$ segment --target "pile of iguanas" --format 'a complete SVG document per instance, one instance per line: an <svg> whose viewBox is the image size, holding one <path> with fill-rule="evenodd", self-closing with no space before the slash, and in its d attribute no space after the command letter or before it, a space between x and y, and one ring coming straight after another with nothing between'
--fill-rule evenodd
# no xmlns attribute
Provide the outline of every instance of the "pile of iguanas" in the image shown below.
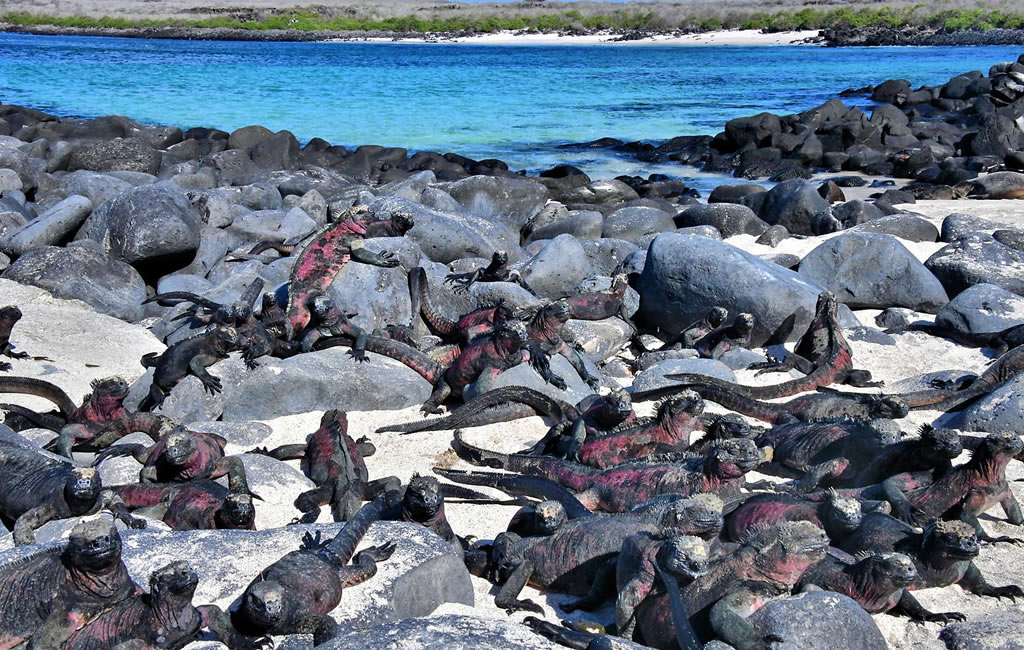
<svg viewBox="0 0 1024 650"><path fill-rule="evenodd" d="M207 630L231 648L264 648L270 635L309 634L320 644L339 633L331 615L345 587L367 580L395 549L394 542L355 552L370 523L380 520L416 522L446 540L472 573L501 585L494 604L508 611L545 612L537 603L520 597L525 586L576 596L558 607L567 612L614 604L614 620L602 627L525 619L538 633L573 648L605 648L614 634L656 648L695 649L716 638L742 650L767 647L768 640L749 617L766 602L800 591L823 589L845 594L871 613L888 612L941 623L965 619L959 612L931 613L912 596L916 589L957 584L981 597L1024 597L1020 586L990 586L973 562L983 543L1021 543L1021 539L987 534L978 517L999 503L1011 525L1024 525L1024 518L1005 478L1007 463L1024 455L1024 443L1014 432L972 437L928 424L910 436L896 422L912 409L953 410L995 390L1024 370L1020 326L960 343L992 347L1000 356L973 381L902 394L843 392L831 386L879 387L867 371L854 368L852 348L839 327L836 296L822 292L811 322L792 350L749 367L760 372L793 371L802 375L774 385L748 386L697 374L669 374L669 386L635 393L619 388L570 404L528 386L493 387L498 374L525 362L555 389L567 387L549 361L560 354L594 391L613 381L597 373L565 326L569 320L623 319L633 327L624 304L630 278L617 272L608 290L581 293L525 310L500 301L449 319L432 293L423 267L408 270L414 322L367 332L329 292L347 262L398 267L395 255L367 250L365 238L403 236L414 224L407 214L376 222L358 207L292 247L257 245L245 259L273 247L294 257L285 305L257 279L229 306L186 292L160 293L149 300L193 303L180 314L198 333L140 361L153 370L151 384L136 408L126 407L130 386L118 377L95 381L80 405L50 381L0 374L0 392L32 394L54 402L56 414L2 404L8 425L49 429L54 439L42 448L10 435L0 436L0 516L19 546L34 544L36 529L48 522L106 511L131 528L144 527L143 513L176 529L254 529L260 497L250 491L242 458L226 454L224 436L185 427L158 412L177 384L191 374L212 394L224 388L208 368L237 352L251 369L264 355L291 356L343 344L359 362L372 362L369 352L396 358L424 377L434 388L422 411L446 416L382 428L378 432L454 431L452 447L463 462L497 471L434 468L449 484L428 476L370 478L364 458L376 451L370 439L350 437L346 412L327 408L316 430L291 444L248 452L299 463L315 487L295 499L296 523L314 523L325 505L344 528L329 541L308 534L301 546L260 571L230 612L192 602L199 578L187 563L175 562L152 572L148 593L133 583L120 559L121 535L105 518L78 524L66 544L39 551L0 568L0 597L0 648L181 647ZM701 319L651 345L649 333L632 337L629 364L634 370L684 350L710 360L750 344L754 317L715 306ZM524 506L492 541L456 534L445 515L445 497L493 503L489 495L456 483L502 490ZM467 429L534 415L546 417L548 429L525 447L508 453L477 444ZM446 277L447 290L466 295L479 283L514 282L531 289L504 252L496 250L488 266ZM141 463L138 482L104 487L96 468L111 458L128 456ZM0 352L16 362L30 358L10 343L22 311L12 306L0 308ZM649 417L638 417L633 404L660 398ZM118 442L136 431L148 435L150 445ZM908 329L949 336L944 329L917 324ZM734 413L712 416L705 399ZM472 383L478 396L455 404ZM753 470L780 480L747 480ZM966 447L971 459L956 463Z"/></svg>

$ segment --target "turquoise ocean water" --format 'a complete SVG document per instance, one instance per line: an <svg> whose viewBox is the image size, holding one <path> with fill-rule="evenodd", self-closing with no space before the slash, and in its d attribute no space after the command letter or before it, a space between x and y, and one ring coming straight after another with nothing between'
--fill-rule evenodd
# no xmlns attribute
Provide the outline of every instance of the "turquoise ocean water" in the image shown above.
<svg viewBox="0 0 1024 650"><path fill-rule="evenodd" d="M215 42L0 34L0 102L31 106L63 116L88 117L118 113L146 123L231 129L251 124L292 131L302 141L317 137L342 145L378 144L503 159L513 168L535 172L561 162L577 164L594 177L660 171L686 177L694 171L676 166L651 166L596 152L557 151L555 145L609 136L627 140L663 140L677 135L717 133L729 118L765 111L792 113L818 105L844 90L898 77L916 84L940 84L956 74L1015 59L1022 50L1010 47L853 48L784 47L580 46L496 46L450 44Z"/></svg>

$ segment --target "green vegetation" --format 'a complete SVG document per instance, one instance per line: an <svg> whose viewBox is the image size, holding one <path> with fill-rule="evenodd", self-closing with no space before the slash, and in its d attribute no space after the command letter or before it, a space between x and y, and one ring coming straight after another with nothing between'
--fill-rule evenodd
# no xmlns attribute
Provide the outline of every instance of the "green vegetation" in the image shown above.
<svg viewBox="0 0 1024 650"><path fill-rule="evenodd" d="M794 11L729 13L709 16L676 16L661 14L654 10L615 10L609 13L585 15L576 9L553 13L498 15L364 18L332 15L322 10L311 9L267 12L254 19L226 15L193 19L132 19L116 17L50 16L19 12L0 14L0 22L26 27L48 25L63 27L118 29L141 28L230 28L248 30L272 30L413 33L490 33L500 31L552 32L602 30L628 31L633 30L703 32L724 29L756 29L770 32L840 28L917 26L950 31L1024 28L1024 14L984 9L947 9L930 13L926 4L901 7L816 9L805 8Z"/></svg>

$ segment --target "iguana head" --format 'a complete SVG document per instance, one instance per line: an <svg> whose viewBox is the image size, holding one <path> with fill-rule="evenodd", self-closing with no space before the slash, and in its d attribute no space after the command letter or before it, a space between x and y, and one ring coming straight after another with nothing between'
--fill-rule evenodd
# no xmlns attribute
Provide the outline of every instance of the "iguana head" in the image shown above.
<svg viewBox="0 0 1024 650"><path fill-rule="evenodd" d="M756 437L757 431L745 420L739 415L730 413L716 418L707 429L706 437L713 440L722 440L738 438L752 439Z"/></svg>
<svg viewBox="0 0 1024 650"><path fill-rule="evenodd" d="M337 409L329 409L322 415L320 423L320 428L325 428L334 425L340 426L342 431L347 433L348 427L347 413L345 411Z"/></svg>
<svg viewBox="0 0 1024 650"><path fill-rule="evenodd" d="M313 299L311 309L312 313L318 321L323 322L329 318L334 305L333 301L330 296L324 294L320 294Z"/></svg>
<svg viewBox="0 0 1024 650"><path fill-rule="evenodd" d="M493 266L504 266L508 261L508 255L506 251L502 250L495 250L492 255L491 261Z"/></svg>
<svg viewBox="0 0 1024 650"><path fill-rule="evenodd" d="M902 398L895 396L883 395L871 400L869 404L869 415L873 418L900 419L905 418L909 413L909 406Z"/></svg>
<svg viewBox="0 0 1024 650"><path fill-rule="evenodd" d="M568 519L565 509L562 503L552 500L547 500L539 503L534 506L538 522L542 531L549 531L552 533L558 530Z"/></svg>
<svg viewBox="0 0 1024 650"><path fill-rule="evenodd" d="M753 526L743 540L743 544L757 550L753 560L759 572L775 582L787 585L795 584L806 569L824 559L830 543L825 531L809 521L781 522L768 527Z"/></svg>
<svg viewBox="0 0 1024 650"><path fill-rule="evenodd" d="M558 321L563 322L567 321L571 314L571 307L567 300L561 299L555 301L544 307L541 311L542 317L551 318Z"/></svg>
<svg viewBox="0 0 1024 650"><path fill-rule="evenodd" d="M952 460L958 457L963 451L963 446L960 434L956 429L938 428L925 424L918 430L922 441L926 445L928 450L940 458Z"/></svg>
<svg viewBox="0 0 1024 650"><path fill-rule="evenodd" d="M65 484L64 491L65 499L69 505L92 505L97 499L102 489L102 484L99 473L95 469L77 467L72 469Z"/></svg>
<svg viewBox="0 0 1024 650"><path fill-rule="evenodd" d="M443 508L444 502L439 481L434 477L414 474L407 487L403 499L403 508L414 520L424 521L433 517Z"/></svg>
<svg viewBox="0 0 1024 650"><path fill-rule="evenodd" d="M836 296L830 291L827 290L820 293L817 298L815 313L815 319L822 319L830 316L834 319L837 315L838 303Z"/></svg>
<svg viewBox="0 0 1024 650"><path fill-rule="evenodd" d="M979 554L980 543L973 527L962 521L940 521L929 524L924 530L922 556L929 563L942 563L943 559L958 561L971 560Z"/></svg>
<svg viewBox="0 0 1024 650"><path fill-rule="evenodd" d="M107 415L121 407L128 394L128 384L122 377L111 377L91 381L91 392L88 399L93 409Z"/></svg>
<svg viewBox="0 0 1024 650"><path fill-rule="evenodd" d="M413 228L415 224L412 213L401 211L396 211L391 216L390 222L392 230L394 234L392 236L400 237Z"/></svg>
<svg viewBox="0 0 1024 650"><path fill-rule="evenodd" d="M179 560L164 566L154 571L150 577L150 593L156 598L173 595L173 596L186 597L190 600L198 584L199 579L197 574L186 561Z"/></svg>
<svg viewBox="0 0 1024 650"><path fill-rule="evenodd" d="M496 326L495 333L497 338L502 339L514 344L516 343L520 344L526 342L528 335L526 324L518 320L508 320L502 322Z"/></svg>
<svg viewBox="0 0 1024 650"><path fill-rule="evenodd" d="M755 322L754 315L747 313L742 313L736 316L733 326L734 330L734 334L744 336L748 334L752 331Z"/></svg>
<svg viewBox="0 0 1024 650"><path fill-rule="evenodd" d="M180 467L186 465L198 451L198 444L192 433L183 427L178 427L165 438L164 460L169 464L176 467Z"/></svg>
<svg viewBox="0 0 1024 650"><path fill-rule="evenodd" d="M279 582L271 580L264 580L251 585L244 593L239 613L250 623L261 628L274 628L284 621L286 613L285 589Z"/></svg>
<svg viewBox="0 0 1024 650"><path fill-rule="evenodd" d="M628 286L628 275L623 272L617 272L612 276L611 291L615 292Z"/></svg>
<svg viewBox="0 0 1024 650"><path fill-rule="evenodd" d="M720 533L724 525L723 512L723 504L720 498L710 493L703 493L674 502L665 512L662 516L659 524L666 530L681 534L703 536Z"/></svg>
<svg viewBox="0 0 1024 650"><path fill-rule="evenodd" d="M659 421L666 422L682 415L693 416L698 416L703 413L705 404L703 400L699 394L692 390L685 390L677 395L664 400L658 407L656 416Z"/></svg>
<svg viewBox="0 0 1024 650"><path fill-rule="evenodd" d="M241 338L234 327L218 327L216 330L215 339L217 346L224 351L236 350L241 343Z"/></svg>
<svg viewBox="0 0 1024 650"><path fill-rule="evenodd" d="M247 529L252 525L255 519L255 508L251 497L247 494L229 494L224 500L221 507L217 513L217 517L222 521L224 528L235 529Z"/></svg>
<svg viewBox="0 0 1024 650"><path fill-rule="evenodd" d="M514 571L519 562L515 547L522 539L518 534L509 532L501 532L494 538L490 553L490 565L491 579L498 584L503 584Z"/></svg>
<svg viewBox="0 0 1024 650"><path fill-rule="evenodd" d="M69 544L65 552L74 567L93 571L107 568L117 564L120 560L122 545L122 540L112 521L106 518L101 518L83 522L75 526L69 537Z"/></svg>
<svg viewBox="0 0 1024 650"><path fill-rule="evenodd" d="M860 502L854 498L842 496L834 490L829 490L829 495L825 508L823 524L831 536L844 536L851 533L859 527L863 519L863 513Z"/></svg>
<svg viewBox="0 0 1024 650"><path fill-rule="evenodd" d="M874 588L882 586L899 589L910 585L918 578L918 572L916 566L910 557L902 553L890 552L884 552L874 553L869 552L857 554L858 560L853 570L855 580L863 591L867 592Z"/></svg>
<svg viewBox="0 0 1024 650"><path fill-rule="evenodd" d="M6 322L12 325L22 318L23 314L17 306L10 305L0 308L0 322Z"/></svg>
<svg viewBox="0 0 1024 650"><path fill-rule="evenodd" d="M716 306L709 311L705 318L707 322L712 328L716 328L722 325L728 317L728 310L720 306Z"/></svg>
<svg viewBox="0 0 1024 650"><path fill-rule="evenodd" d="M739 438L717 441L710 446L707 453L706 467L714 474L726 478L737 478L760 465L763 459L761 452L752 439Z"/></svg>
<svg viewBox="0 0 1024 650"><path fill-rule="evenodd" d="M975 457L986 456L990 458L1011 458L1021 453L1024 449L1024 443L1018 434L1007 432L997 432L988 434L975 452Z"/></svg>
<svg viewBox="0 0 1024 650"><path fill-rule="evenodd" d="M705 574L709 568L710 555L707 543L701 538L688 535L681 535L670 538L661 545L656 556L656 560L661 567L667 570L673 575L687 583Z"/></svg>
<svg viewBox="0 0 1024 650"><path fill-rule="evenodd" d="M604 409L607 414L620 422L624 420L633 412L633 408L631 398L628 392L620 388L609 393L603 397Z"/></svg>

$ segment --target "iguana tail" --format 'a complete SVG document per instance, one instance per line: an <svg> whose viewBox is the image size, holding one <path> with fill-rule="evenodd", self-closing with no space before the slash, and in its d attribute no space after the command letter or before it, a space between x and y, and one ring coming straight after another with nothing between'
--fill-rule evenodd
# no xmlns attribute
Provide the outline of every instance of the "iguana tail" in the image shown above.
<svg viewBox="0 0 1024 650"><path fill-rule="evenodd" d="M0 404L0 410L20 416L26 419L38 427L47 429L55 432L59 432L66 422L62 419L51 415L42 414L27 408L11 404Z"/></svg>
<svg viewBox="0 0 1024 650"><path fill-rule="evenodd" d="M0 377L0 393L15 393L32 395L46 399L54 403L66 419L77 409L76 405L67 394L59 387L47 381L32 378L20 377Z"/></svg>
<svg viewBox="0 0 1024 650"><path fill-rule="evenodd" d="M421 267L416 267L409 272L410 291L419 297L420 313L430 327L441 334L448 335L453 333L456 328L456 322L443 316L431 299L425 270Z"/></svg>
<svg viewBox="0 0 1024 650"><path fill-rule="evenodd" d="M464 440L461 430L455 430L452 446L460 458L475 465L491 467L501 469L506 468L509 463L510 455L478 447L471 445Z"/></svg>
<svg viewBox="0 0 1024 650"><path fill-rule="evenodd" d="M461 459L474 464L502 469L530 476L545 478L563 486L579 490L586 489L592 477L602 471L600 469L548 456L530 456L522 454L506 454L473 446L465 442L460 431L456 429L452 446Z"/></svg>
<svg viewBox="0 0 1024 650"><path fill-rule="evenodd" d="M486 486L498 489L515 496L524 496L557 501L563 505L569 519L575 519L594 516L576 497L571 491L549 479L487 472L467 471L433 468L434 473L457 483Z"/></svg>
<svg viewBox="0 0 1024 650"><path fill-rule="evenodd" d="M339 532L325 547L325 551L331 555L333 560L340 566L347 564L354 554L356 548L372 523L380 519L384 506L384 496L380 495L375 500L362 506L359 510L345 525Z"/></svg>
<svg viewBox="0 0 1024 650"><path fill-rule="evenodd" d="M553 398L531 388L519 386L507 386L491 390L458 407L448 416L410 423L391 425L379 428L377 432L397 431L404 432L447 430L458 428L467 428L508 421L536 415L546 415L555 421L572 420L578 415L577 410L569 404Z"/></svg>
<svg viewBox="0 0 1024 650"><path fill-rule="evenodd" d="M143 301L142 304L146 304L159 301L168 300L188 301L214 311L221 307L220 305L194 293L185 291L176 291L172 292L161 293L154 296Z"/></svg>
<svg viewBox="0 0 1024 650"><path fill-rule="evenodd" d="M685 388L698 393L703 399L715 402L733 411L771 423L777 423L788 420L787 413L780 405L771 403L758 401L714 385L692 385Z"/></svg>
<svg viewBox="0 0 1024 650"><path fill-rule="evenodd" d="M436 362L424 353L410 346L395 340L372 336L367 336L365 350L395 359L411 368L433 385L446 367Z"/></svg>

